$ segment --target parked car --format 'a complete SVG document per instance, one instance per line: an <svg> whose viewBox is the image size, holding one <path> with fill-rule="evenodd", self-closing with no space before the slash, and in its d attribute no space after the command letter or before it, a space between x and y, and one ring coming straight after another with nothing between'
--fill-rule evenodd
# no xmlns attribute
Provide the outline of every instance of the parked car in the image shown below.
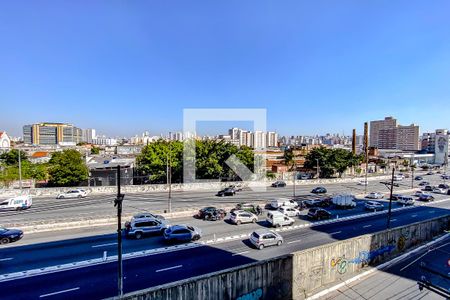
<svg viewBox="0 0 450 300"><path fill-rule="evenodd" d="M266 247L275 245L280 246L284 241L282 236L276 232L270 230L264 229L258 229L253 232L250 236L250 241L257 249L261 250Z"/></svg>
<svg viewBox="0 0 450 300"><path fill-rule="evenodd" d="M383 199L384 197L385 196L381 193L377 192L372 192L368 194L365 198L372 199Z"/></svg>
<svg viewBox="0 0 450 300"><path fill-rule="evenodd" d="M298 179L302 180L306 180L310 179L310 176L305 174L300 175L300 178Z"/></svg>
<svg viewBox="0 0 450 300"><path fill-rule="evenodd" d="M290 226L294 224L295 220L290 217L289 217L278 211L271 211L267 213L267 217L266 220L271 226L275 227L286 226Z"/></svg>
<svg viewBox="0 0 450 300"><path fill-rule="evenodd" d="M382 210L384 209L384 205L382 203L374 201L367 201L365 204L365 209L368 210L374 210L372 211Z"/></svg>
<svg viewBox="0 0 450 300"><path fill-rule="evenodd" d="M431 171L427 173L427 175L431 175L435 174ZM439 174L439 171L438 172Z"/></svg>
<svg viewBox="0 0 450 300"><path fill-rule="evenodd" d="M392 194L391 200L399 200L397 199L403 195L400 194Z"/></svg>
<svg viewBox="0 0 450 300"><path fill-rule="evenodd" d="M358 185L367 186L368 185L368 181L366 182L365 180L362 180L358 181L357 185L358 183Z"/></svg>
<svg viewBox="0 0 450 300"><path fill-rule="evenodd" d="M449 189L450 187L448 184L439 184L438 187L444 189Z"/></svg>
<svg viewBox="0 0 450 300"><path fill-rule="evenodd" d="M6 244L20 240L23 236L23 231L18 229L9 229L2 227L0 227L0 244Z"/></svg>
<svg viewBox="0 0 450 300"><path fill-rule="evenodd" d="M287 184L283 181L279 180L280 181L275 181L274 184L273 182L271 186L274 187L285 187L286 185Z"/></svg>
<svg viewBox="0 0 450 300"><path fill-rule="evenodd" d="M165 241L168 242L187 242L196 241L200 239L202 235L202 233L200 229L194 226L186 225L174 225L166 229L163 235Z"/></svg>
<svg viewBox="0 0 450 300"><path fill-rule="evenodd" d="M330 219L331 217L331 213L328 211L324 209L320 208L311 208L310 210L309 208L308 215L307 213L308 218L315 220Z"/></svg>
<svg viewBox="0 0 450 300"><path fill-rule="evenodd" d="M419 186L423 186L430 185L430 182L426 181L423 181L419 183Z"/></svg>
<svg viewBox="0 0 450 300"><path fill-rule="evenodd" d="M85 198L87 195L87 191L86 191L83 189L75 189L62 193L58 194L56 198L58 199L71 198Z"/></svg>
<svg viewBox="0 0 450 300"><path fill-rule="evenodd" d="M235 208L230 211L232 212L237 210L241 210L253 213L254 214L258 215L262 214L262 209L259 205L250 203L238 203Z"/></svg>
<svg viewBox="0 0 450 300"><path fill-rule="evenodd" d="M230 222L235 223L233 224L239 225L243 223L255 223L258 221L258 217L254 214L250 212L242 210L236 210L230 214Z"/></svg>
<svg viewBox="0 0 450 300"><path fill-rule="evenodd" d="M296 201L285 198L278 198L270 201L270 207L274 209L278 209L278 208L283 206L288 207L292 207L294 208L298 206L298 204Z"/></svg>
<svg viewBox="0 0 450 300"><path fill-rule="evenodd" d="M220 197L227 196L234 196L236 194L236 190L235 192L234 188L232 188L228 187L224 189L219 191L219 192L215 195Z"/></svg>
<svg viewBox="0 0 450 300"><path fill-rule="evenodd" d="M220 220L224 219L226 215L226 211L225 210L214 207L206 207L199 210L196 216L197 218L205 220L209 220L213 221Z"/></svg>
<svg viewBox="0 0 450 300"><path fill-rule="evenodd" d="M278 208L278 211L289 217L295 217L300 215L300 211L298 209L291 207L290 207L283 206Z"/></svg>
<svg viewBox="0 0 450 300"><path fill-rule="evenodd" d="M446 194L447 190L446 192L446 189L437 187L434 187L432 191L433 193L442 194Z"/></svg>
<svg viewBox="0 0 450 300"><path fill-rule="evenodd" d="M430 185L425 186L422 190L425 191L433 191L433 187Z"/></svg>
<svg viewBox="0 0 450 300"><path fill-rule="evenodd" d="M396 181L402 181L404 178L404 176L399 174L396 175L395 174L393 180Z"/></svg>
<svg viewBox="0 0 450 300"><path fill-rule="evenodd" d="M5 200L0 203L0 209L2 210L6 209L15 210L21 210L30 208L32 205L32 197L29 195L23 195L21 196L13 197Z"/></svg>
<svg viewBox="0 0 450 300"><path fill-rule="evenodd" d="M317 207L322 205L322 200L320 199L309 199L302 202L307 206L305 207Z"/></svg>
<svg viewBox="0 0 450 300"><path fill-rule="evenodd" d="M415 201L412 197L408 196L401 196L403 197L399 197L399 200L398 198L397 203L405 205L413 205Z"/></svg>
<svg viewBox="0 0 450 300"><path fill-rule="evenodd" d="M168 221L154 218L137 218L125 223L125 235L128 237L133 237L137 239L141 239L143 237L147 235L156 234L163 234L168 227Z"/></svg>
<svg viewBox="0 0 450 300"><path fill-rule="evenodd" d="M423 180L423 177L421 176L416 176L415 179L416 180L418 181Z"/></svg>
<svg viewBox="0 0 450 300"><path fill-rule="evenodd" d="M146 218L152 218L164 220L165 218L165 217L161 215L156 215L148 212L145 212L136 214L131 218L135 219Z"/></svg>
<svg viewBox="0 0 450 300"><path fill-rule="evenodd" d="M427 193L423 193L423 194L419 196L419 200L424 201L434 201L434 199L435 199L433 195Z"/></svg>
<svg viewBox="0 0 450 300"><path fill-rule="evenodd" d="M414 196L419 197L423 194L424 194L424 192L419 190L420 191L416 191L414 195Z"/></svg>
<svg viewBox="0 0 450 300"><path fill-rule="evenodd" d="M442 179L446 180L450 180L450 175L444 175L443 174Z"/></svg>
<svg viewBox="0 0 450 300"><path fill-rule="evenodd" d="M327 193L327 192L326 188L322 187L318 187L314 188L311 192L312 193L317 193L315 194L322 193Z"/></svg>

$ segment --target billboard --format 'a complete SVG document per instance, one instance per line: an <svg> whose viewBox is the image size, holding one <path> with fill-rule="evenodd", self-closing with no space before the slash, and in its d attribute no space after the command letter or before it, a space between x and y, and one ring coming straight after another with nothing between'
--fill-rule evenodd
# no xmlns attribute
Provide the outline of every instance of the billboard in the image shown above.
<svg viewBox="0 0 450 300"><path fill-rule="evenodd" d="M440 165L447 163L447 158L449 149L449 135L436 135L435 144L435 164L442 164Z"/></svg>

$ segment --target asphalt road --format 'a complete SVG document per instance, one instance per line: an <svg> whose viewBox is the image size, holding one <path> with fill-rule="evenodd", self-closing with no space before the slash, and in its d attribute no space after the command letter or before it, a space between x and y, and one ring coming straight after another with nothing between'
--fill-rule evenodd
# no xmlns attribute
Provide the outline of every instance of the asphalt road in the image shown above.
<svg viewBox="0 0 450 300"><path fill-rule="evenodd" d="M93 195L83 199L57 199L50 197L33 198L33 205L30 209L22 211L0 211L0 225L13 227L19 224L37 224L41 222L78 220L83 218L88 219L107 217L113 217L117 214L113 204L115 194ZM264 202L275 197L293 197L293 186L289 185L284 188L274 188L268 187L266 192L257 192L247 189L231 197L216 197L214 190L196 191L173 191L172 196L172 207L173 211L179 211L211 205L232 206L240 202L251 202L260 201ZM167 192L153 192L151 193L144 193L126 194L123 204L123 214L133 214L144 211L162 212L168 208ZM365 187L354 183L324 184L330 194L341 192L346 192L356 194L364 194ZM311 196L310 192L317 184L309 184L296 187L296 196L307 199ZM368 192L375 191L388 193L387 188L378 181L369 181ZM411 187L411 179L405 179L397 189L407 189ZM425 179L437 184L443 181L436 175L431 176L424 176Z"/></svg>
<svg viewBox="0 0 450 300"><path fill-rule="evenodd" d="M267 248L261 251L251 247L247 239L233 241L207 246L131 259L124 261L124 290L128 292L216 271L305 249L328 243L382 230L386 228L386 215L378 215L339 223L320 225L312 227L282 232L285 242L282 246ZM2 299L40 299L44 298L61 299L98 299L116 295L116 263L107 263L100 265L83 268L0 283L0 290L14 292L2 294ZM450 202L446 201L427 207L423 206L404 211L394 212L392 221L394 226L398 226L448 214ZM76 258L81 258L92 243L105 243L101 236L99 241L93 241L89 244L73 242L72 246L61 244L61 252L67 251L72 247L76 250ZM13 260L0 261L2 270L11 267L9 263L30 252L34 255L35 251L24 251L19 255L17 246L2 250L12 251L7 254L16 255ZM129 241L132 246L140 247L141 242L148 241L157 237L141 241ZM222 225L237 228L227 224ZM67 252L68 257L74 257Z"/></svg>
<svg viewBox="0 0 450 300"><path fill-rule="evenodd" d="M348 300L351 299L389 299L393 300L398 299L424 299L437 300L446 298L426 289L420 291L417 282L423 275L435 285L450 292L450 281L448 277L450 273L450 266L447 261L450 259L450 234L445 239L429 248L423 250L397 263L382 271L378 271L363 279L341 288L327 295L324 299ZM425 271L420 267L420 263L425 263L436 273ZM437 274L448 276L446 278Z"/></svg>

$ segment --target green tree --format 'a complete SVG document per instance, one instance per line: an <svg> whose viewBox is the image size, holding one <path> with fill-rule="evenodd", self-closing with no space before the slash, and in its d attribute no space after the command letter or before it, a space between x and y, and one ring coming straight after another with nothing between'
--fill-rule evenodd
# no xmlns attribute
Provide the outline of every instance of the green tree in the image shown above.
<svg viewBox="0 0 450 300"><path fill-rule="evenodd" d="M90 151L92 155L98 155L100 152L100 148L98 147L93 146Z"/></svg>
<svg viewBox="0 0 450 300"><path fill-rule="evenodd" d="M337 172L340 178L344 172L350 167L360 165L363 159L362 155L355 155L351 152L347 150L343 149L330 149L323 147L312 149L312 151L306 155L304 167L312 169L317 169L317 159L319 163L320 177L327 178L331 177Z"/></svg>
<svg viewBox="0 0 450 300"><path fill-rule="evenodd" d="M285 148L283 155L283 161L286 166L287 166L289 171L292 171L294 168L295 163L293 150L290 148L286 149Z"/></svg>
<svg viewBox="0 0 450 300"><path fill-rule="evenodd" d="M1 161L2 159L4 163L5 164L9 166L18 164L19 158L19 152L17 149L13 149L9 151L1 154L0 157ZM28 159L26 155L23 151L20 151L21 162L27 161Z"/></svg>
<svg viewBox="0 0 450 300"><path fill-rule="evenodd" d="M88 179L88 169L85 164L82 155L77 151L73 149L69 149L61 152L57 152L53 153L51 158L49 162L49 184L53 186L77 186L84 181Z"/></svg>
<svg viewBox="0 0 450 300"><path fill-rule="evenodd" d="M194 140L196 151L195 155L196 159L196 179L236 178L236 175L226 163L226 160L233 154L245 165L253 172L253 168L254 160L253 151L247 147L243 147L239 148L233 144L221 141L202 141ZM183 173L183 143L178 141L173 141L169 142L161 140L146 145L137 159L138 175L149 178L151 182L158 183L166 182L168 160L171 168L172 182L181 182Z"/></svg>

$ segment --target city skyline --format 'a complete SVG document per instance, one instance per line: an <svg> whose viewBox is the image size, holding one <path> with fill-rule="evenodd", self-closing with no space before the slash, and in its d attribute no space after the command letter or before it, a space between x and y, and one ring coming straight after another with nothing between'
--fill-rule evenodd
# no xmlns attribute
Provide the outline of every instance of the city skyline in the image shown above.
<svg viewBox="0 0 450 300"><path fill-rule="evenodd" d="M107 135L129 136L147 130L154 132L180 131L182 127L182 109L187 108L266 108L268 113L268 128L283 135L327 133L332 128L339 132L348 132L366 121L380 119L387 115L394 115L405 124L419 122L425 132L450 125L443 123L450 112L447 80L450 68L450 21L445 13L450 7L448 2L410 3L407 10L401 3L370 4L351 1L347 3L327 3L326 7L320 4L290 2L275 6L268 3L230 3L226 5L212 6L205 2L189 4L178 2L178 10L160 3L108 4L96 2L88 12L80 3L43 5L31 2L25 10L20 3L4 3L0 15L0 22L3 41L8 47L0 48L0 97L3 104L2 128L13 135L20 134L22 124L46 121L64 121L85 128L94 128ZM311 17L319 13L323 18Z"/></svg>

